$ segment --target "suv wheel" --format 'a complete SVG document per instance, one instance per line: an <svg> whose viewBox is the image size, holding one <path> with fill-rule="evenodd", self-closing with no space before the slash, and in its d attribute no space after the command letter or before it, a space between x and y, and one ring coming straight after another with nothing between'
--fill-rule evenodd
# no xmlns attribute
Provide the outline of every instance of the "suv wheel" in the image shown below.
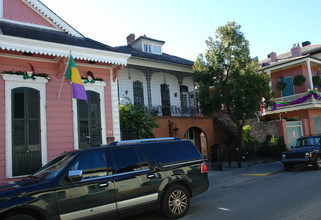
<svg viewBox="0 0 321 220"><path fill-rule="evenodd" d="M10 216L4 219L7 220L35 220L37 219L29 215L22 214L18 214L16 215Z"/></svg>
<svg viewBox="0 0 321 220"><path fill-rule="evenodd" d="M283 164L284 166L284 168L286 171L291 170L293 169L293 165L291 164Z"/></svg>
<svg viewBox="0 0 321 220"><path fill-rule="evenodd" d="M171 219L183 217L188 211L190 203L190 196L187 190L183 186L179 185L172 185L165 193L162 202L161 207L161 211L164 216Z"/></svg>
<svg viewBox="0 0 321 220"><path fill-rule="evenodd" d="M318 170L321 169L321 159L320 155L317 155L314 161L313 165L314 169Z"/></svg>

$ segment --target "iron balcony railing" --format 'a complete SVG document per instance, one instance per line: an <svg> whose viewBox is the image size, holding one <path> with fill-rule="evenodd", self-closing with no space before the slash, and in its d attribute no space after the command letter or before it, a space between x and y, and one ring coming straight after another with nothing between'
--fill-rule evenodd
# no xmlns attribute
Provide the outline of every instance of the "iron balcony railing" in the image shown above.
<svg viewBox="0 0 321 220"><path fill-rule="evenodd" d="M199 113L197 108L193 106L189 107L184 107L184 108L177 106L165 106L159 105L157 106L151 106L153 107L144 106L143 108L146 110L152 111L157 116L195 116Z"/></svg>
<svg viewBox="0 0 321 220"><path fill-rule="evenodd" d="M290 108L303 106L310 105L315 103L317 104L321 104L321 100L316 99L315 100L313 96L310 96L306 101L301 103L288 105L286 106L278 106L277 105L276 110L285 110ZM283 97L275 98L274 101L279 102L291 102L303 97L307 95L307 93L301 93L293 95ZM272 113L274 111L271 111L272 107L270 109L270 107L266 110L269 111ZM321 93L318 93L318 97L319 95L320 97Z"/></svg>

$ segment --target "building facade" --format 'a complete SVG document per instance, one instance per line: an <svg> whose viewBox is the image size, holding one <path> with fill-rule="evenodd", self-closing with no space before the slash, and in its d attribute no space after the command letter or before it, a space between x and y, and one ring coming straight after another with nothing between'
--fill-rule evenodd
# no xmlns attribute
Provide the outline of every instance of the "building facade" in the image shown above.
<svg viewBox="0 0 321 220"><path fill-rule="evenodd" d="M119 72L118 81L120 105L130 102L136 106L141 106L146 109L153 111L157 117L157 122L160 127L155 129L154 133L156 137L165 137L172 136L193 141L205 158L209 158L209 147L215 143L213 118L208 117L204 117L199 114L197 106L194 82L193 79L193 62L182 58L162 52L162 47L165 42L160 40L153 39L145 36L141 36L136 39L134 33L127 36L127 46L116 47L116 51L132 54L128 61L128 65Z"/></svg>
<svg viewBox="0 0 321 220"><path fill-rule="evenodd" d="M320 121L321 113L321 101L318 89L320 89L321 61L321 44L312 44L307 41L301 44L294 44L289 52L278 55L274 52L268 54L268 59L261 61L261 70L267 72L271 78L270 86L274 94L274 98L271 106L266 110L266 114L262 120L278 120L280 136L283 136L288 147L292 146L295 140L299 137L304 135L307 136L321 133Z"/></svg>
<svg viewBox="0 0 321 220"><path fill-rule="evenodd" d="M107 143L113 140L120 140L117 77L120 69L125 66L130 55L115 51L113 48L85 37L69 25L38 0L1 0L0 9L0 89L1 93L0 108L0 181L22 177L34 171L51 159L65 151L85 148ZM71 85L67 79L63 80L68 57L73 56L87 92L88 104L86 101L73 99Z"/></svg>

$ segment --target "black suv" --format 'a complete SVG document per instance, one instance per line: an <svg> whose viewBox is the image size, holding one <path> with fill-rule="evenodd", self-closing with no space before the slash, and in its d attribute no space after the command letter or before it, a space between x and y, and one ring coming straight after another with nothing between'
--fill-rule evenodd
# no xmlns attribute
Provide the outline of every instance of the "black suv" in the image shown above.
<svg viewBox="0 0 321 220"><path fill-rule="evenodd" d="M282 153L282 160L281 160L284 166L285 170L289 170L293 168L294 165L301 164L312 164L315 170L316 169L320 169L321 167L321 153L320 149L321 145L320 144L321 136L311 136L309 137L302 137L297 139L295 143L291 148L290 150Z"/></svg>
<svg viewBox="0 0 321 220"><path fill-rule="evenodd" d="M173 138L159 138L157 139L149 139L115 142L106 146L63 153L44 166L34 174L22 180L12 184L0 187L0 219L12 220L59 219L81 219L127 215L155 208L160 208L163 215L169 218L178 218L183 216L187 213L190 203L190 197L194 196L207 190L209 185L206 164L194 144L190 141Z"/></svg>

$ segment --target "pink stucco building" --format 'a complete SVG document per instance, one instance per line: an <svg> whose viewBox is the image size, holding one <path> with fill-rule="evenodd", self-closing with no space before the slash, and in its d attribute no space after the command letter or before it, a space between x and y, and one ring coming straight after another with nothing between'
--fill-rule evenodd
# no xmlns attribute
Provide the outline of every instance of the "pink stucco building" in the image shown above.
<svg viewBox="0 0 321 220"><path fill-rule="evenodd" d="M35 0L0 0L0 11L0 111L0 181L24 176L64 151L88 147L100 144L105 144L110 140L120 140L117 86L116 79L121 68L127 64L128 54L116 52L113 48L85 37L59 17L39 1ZM70 52L74 58L87 92L88 102L73 99L71 85L68 80L62 80ZM94 74L94 81L87 78L90 74Z"/></svg>
<svg viewBox="0 0 321 220"><path fill-rule="evenodd" d="M274 101L279 104L273 108L271 107L266 110L266 114L262 120L278 120L279 126L279 134L284 137L285 142L289 148L293 145L296 139L302 136L309 136L321 133L321 104L320 91L321 85L320 81L321 69L321 44L312 44L307 40L300 45L297 43L292 45L291 51L278 55L274 52L269 54L267 59L261 61L261 70L269 74L271 78L270 88L274 93ZM308 97L308 99L301 101L303 97ZM278 87L282 84L286 86L283 88ZM310 95L312 90L316 95Z"/></svg>

